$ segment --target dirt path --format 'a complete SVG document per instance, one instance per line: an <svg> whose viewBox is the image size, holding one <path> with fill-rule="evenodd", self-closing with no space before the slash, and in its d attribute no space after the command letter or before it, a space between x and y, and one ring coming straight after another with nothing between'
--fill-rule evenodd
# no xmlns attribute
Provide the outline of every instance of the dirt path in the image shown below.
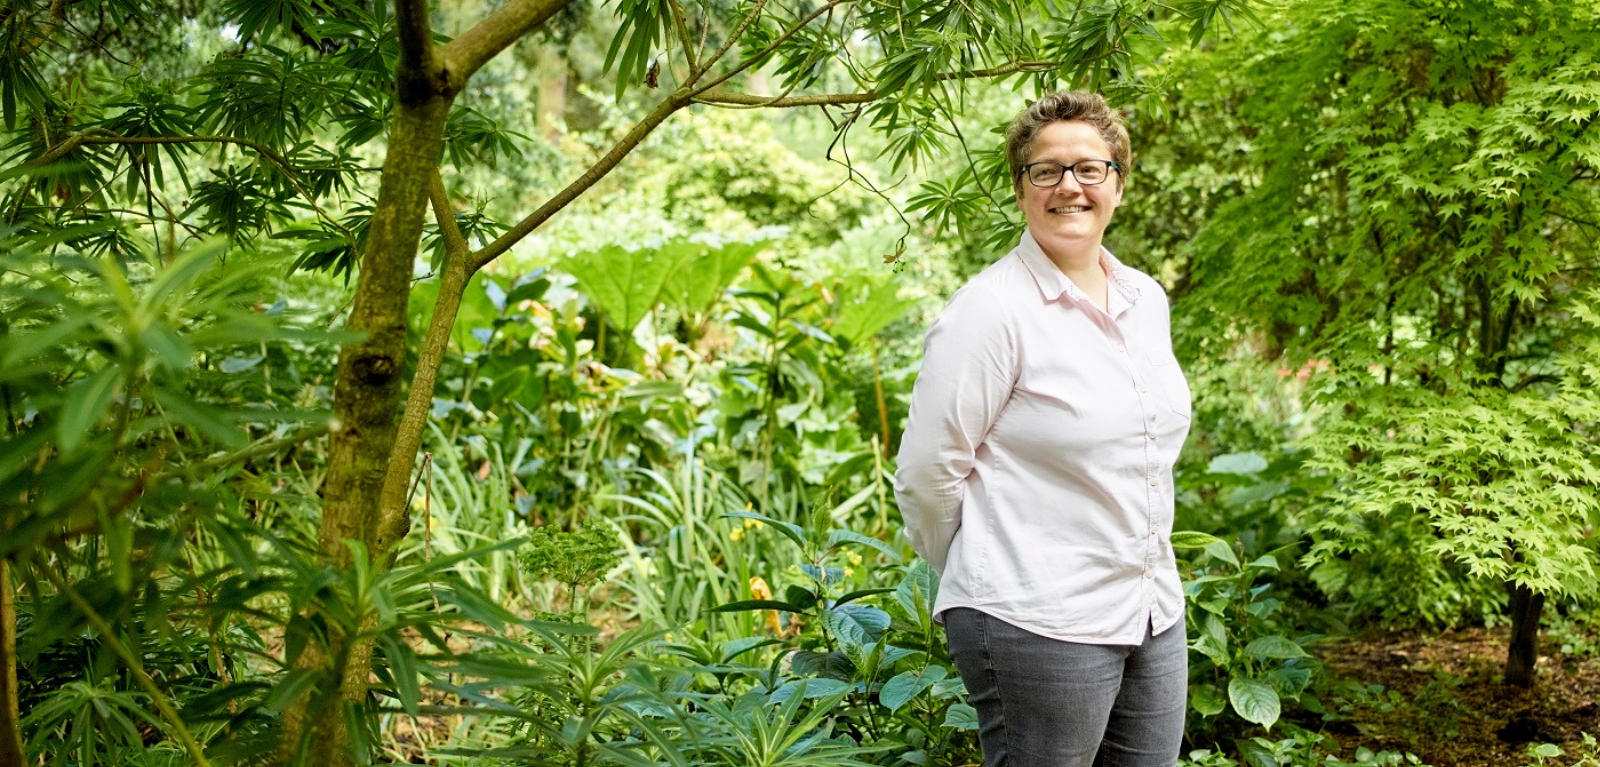
<svg viewBox="0 0 1600 767"><path fill-rule="evenodd" d="M1342 680L1324 703L1342 715L1327 731L1342 741L1357 742L1370 748L1409 751L1434 767L1522 767L1531 763L1530 744L1555 743L1566 754L1551 761L1555 765L1572 765L1581 752L1582 732L1600 736L1600 657L1590 647L1571 657L1560 652L1560 642L1542 636L1537 685L1526 690L1507 686L1498 680L1506 653L1507 627L1489 630L1474 628L1433 635L1389 634L1327 643L1318 649L1330 679Z"/></svg>

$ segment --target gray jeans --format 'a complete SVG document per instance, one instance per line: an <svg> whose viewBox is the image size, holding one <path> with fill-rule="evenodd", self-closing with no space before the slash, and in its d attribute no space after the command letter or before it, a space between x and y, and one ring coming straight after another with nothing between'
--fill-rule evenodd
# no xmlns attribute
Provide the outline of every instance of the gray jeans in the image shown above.
<svg viewBox="0 0 1600 767"><path fill-rule="evenodd" d="M1185 719L1187 684L1187 648L1183 622L1153 637L1147 627L1145 640L1138 646L1078 644L1039 636L971 608L952 608L943 615L951 655L969 691L969 702L977 709L986 767L1172 767L1178 759Z"/></svg>

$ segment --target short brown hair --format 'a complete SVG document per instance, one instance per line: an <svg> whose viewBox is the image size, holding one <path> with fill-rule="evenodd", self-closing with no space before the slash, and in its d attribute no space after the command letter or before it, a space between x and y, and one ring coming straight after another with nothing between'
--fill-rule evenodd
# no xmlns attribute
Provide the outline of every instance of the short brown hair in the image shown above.
<svg viewBox="0 0 1600 767"><path fill-rule="evenodd" d="M1017 115L1006 133L1006 155L1014 186L1020 183L1034 140L1042 129L1055 122L1080 121L1095 127L1111 151L1112 159L1117 165L1119 189L1125 182L1132 165L1130 138L1120 116L1099 94L1082 91L1058 91L1041 97Z"/></svg>

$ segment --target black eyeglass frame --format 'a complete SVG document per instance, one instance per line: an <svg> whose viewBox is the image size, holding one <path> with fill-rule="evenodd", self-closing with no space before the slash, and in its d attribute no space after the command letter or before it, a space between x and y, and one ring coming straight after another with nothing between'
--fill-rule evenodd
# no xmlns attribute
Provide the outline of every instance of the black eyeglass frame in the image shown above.
<svg viewBox="0 0 1600 767"><path fill-rule="evenodd" d="M1111 170L1115 170L1120 174L1121 169L1119 164L1110 160L1102 160L1093 159L1080 161L1069 166L1053 161L1043 161L1032 163L1022 166L1020 176L1026 178L1034 188L1049 189L1061 185L1069 172L1076 182L1083 186L1096 186L1104 183L1109 179ZM1032 170L1035 166L1055 166L1063 171L1060 178L1053 184L1040 184L1034 180ZM1102 165L1106 168L1106 176L1098 181L1086 182L1079 175L1076 168L1085 164Z"/></svg>

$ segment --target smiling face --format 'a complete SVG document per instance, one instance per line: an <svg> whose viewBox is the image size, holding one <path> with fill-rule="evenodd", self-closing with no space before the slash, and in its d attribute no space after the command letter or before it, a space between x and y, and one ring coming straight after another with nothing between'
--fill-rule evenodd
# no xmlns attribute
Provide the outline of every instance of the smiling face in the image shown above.
<svg viewBox="0 0 1600 767"><path fill-rule="evenodd" d="M1070 173L1055 188L1036 188L1025 176L1017 180L1017 197L1029 231L1047 255L1064 269L1083 268L1098 262L1102 236L1122 198L1122 178L1120 172L1112 171L1113 177L1096 186L1080 185ZM1068 167L1085 160L1108 160L1112 158L1111 150L1096 128L1083 121L1062 121L1052 123L1039 130L1032 143L1027 162L1054 162Z"/></svg>

